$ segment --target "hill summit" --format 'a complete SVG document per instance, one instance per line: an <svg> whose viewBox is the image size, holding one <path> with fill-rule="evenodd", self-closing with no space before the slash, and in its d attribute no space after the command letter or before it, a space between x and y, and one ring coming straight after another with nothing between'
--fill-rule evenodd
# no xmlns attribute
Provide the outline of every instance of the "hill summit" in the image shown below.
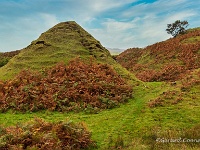
<svg viewBox="0 0 200 150"><path fill-rule="evenodd" d="M14 109L18 111L34 111L46 109L66 112L67 111L77 111L90 109L92 107L91 111L96 111L100 109L112 108L132 97L132 86L118 74L117 69L122 70L121 66L112 58L108 50L107 50L95 39L75 22L71 21L61 23L55 26L44 33L36 40L32 42L29 46L21 50L19 54L10 59L8 63L0 69L0 77L4 77L3 79L7 78L7 81L0 82L0 95L1 99L0 106L0 111L6 111L10 109ZM13 103L15 106L11 106Z"/></svg>
<svg viewBox="0 0 200 150"><path fill-rule="evenodd" d="M95 57L105 57L110 55L108 50L107 50L101 45L99 41L98 41L91 35L86 31L79 25L74 21L69 21L67 22L63 22L56 25L50 29L46 32L42 34L41 35L37 40L32 42L30 46L31 47L35 50L39 50L43 48L47 48L49 46L66 49L73 51L74 54L79 54L77 55L86 54L92 55ZM86 50L88 51L83 51Z"/></svg>
<svg viewBox="0 0 200 150"><path fill-rule="evenodd" d="M66 22L62 22L49 29L49 30L41 34L39 38L31 43L30 45L20 51L20 53L14 57L4 66L0 68L0 79L5 80L11 78L22 70L26 69L41 70L39 69L50 67L61 61L68 63L72 59L76 57L80 57L82 59L88 61L92 56L98 62L114 62L108 50L102 46L100 42L98 41L91 35L75 22L73 21Z"/></svg>

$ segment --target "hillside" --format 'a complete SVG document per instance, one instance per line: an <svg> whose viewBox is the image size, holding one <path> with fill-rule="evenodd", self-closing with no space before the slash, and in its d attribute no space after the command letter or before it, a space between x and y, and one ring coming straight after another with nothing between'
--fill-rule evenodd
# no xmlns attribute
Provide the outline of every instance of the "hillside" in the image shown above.
<svg viewBox="0 0 200 150"><path fill-rule="evenodd" d="M182 78L189 72L194 69L200 68L200 29L197 28L192 30L188 30L186 34L177 36L176 38L171 38L165 41L153 44L143 49L135 48L129 49L118 55L116 59L121 65L129 70L135 74L140 80L147 81L173 81L178 80Z"/></svg>
<svg viewBox="0 0 200 150"><path fill-rule="evenodd" d="M0 104L0 111L4 112L10 110L10 109L20 111L36 111L44 109L60 111L79 111L90 108L91 109L101 109L112 108L126 101L132 97L132 85L129 85L127 81L124 77L130 78L132 83L138 84L133 75L131 77L127 71L118 64L111 56L108 50L103 47L100 43L75 22L72 21L68 22L59 23L41 35L38 39L34 41L27 47L21 50L17 54L13 52L14 57L10 58L7 64L0 68L0 79L7 81L0 82L0 95L1 99Z"/></svg>
<svg viewBox="0 0 200 150"><path fill-rule="evenodd" d="M195 150L199 149L199 142L191 142L192 139L200 139L200 108L200 71L199 64L200 34L198 29L188 30L187 34L172 38L165 41L154 44L143 49L137 48L133 48L126 51L117 56L111 56L109 52L95 39L74 21L60 23L43 33L40 37L25 48L12 55L2 54L2 58L8 58L4 66L0 68L0 149L36 149L40 150L47 149L85 149L114 150L118 149L129 150L158 150L162 149L167 150L180 150L184 149ZM169 142L168 140L188 140L189 142ZM143 82L145 81L157 81L155 82ZM135 73L139 79L135 78Z"/></svg>
<svg viewBox="0 0 200 150"><path fill-rule="evenodd" d="M40 70L44 68L50 67L61 61L68 63L72 58L79 57L84 60L88 61L92 57L98 62L112 64L117 64L111 57L109 51L102 46L99 41L98 41L93 37L74 21L70 21L68 22L63 22L56 25L47 31L41 34L41 35L38 39L34 41L28 46L20 51L20 53L14 57L4 66L0 68L0 79L5 80L11 78L18 73L23 69L27 69Z"/></svg>
<svg viewBox="0 0 200 150"><path fill-rule="evenodd" d="M0 53L0 67L1 67L7 64L11 58L12 58L16 55L19 54L20 51L19 50L15 50L17 51L5 52Z"/></svg>

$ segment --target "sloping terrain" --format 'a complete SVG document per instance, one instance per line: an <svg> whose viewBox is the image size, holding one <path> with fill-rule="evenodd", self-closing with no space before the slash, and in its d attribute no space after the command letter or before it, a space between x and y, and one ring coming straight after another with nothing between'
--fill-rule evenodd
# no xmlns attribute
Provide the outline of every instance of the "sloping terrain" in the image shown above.
<svg viewBox="0 0 200 150"><path fill-rule="evenodd" d="M183 150L181 149L195 150L199 150L199 143L191 142L167 142L168 139L176 140L181 138L186 140L193 139L199 139L200 126L199 109L200 104L199 93L197 98L192 99L195 95L198 91L194 89L190 90L191 98L183 100L176 104L170 104L170 98L168 99L169 103L162 103L165 105L158 105L155 107L149 107L149 102L162 95L166 92L174 89L176 86L165 83L157 82L150 82L145 83L146 87L144 86L133 87L134 94L134 98L131 99L126 103L116 108L102 111L96 114L86 113L78 112L80 113L62 113L55 111L43 111L20 113L21 112L10 111L5 113L1 113L0 118L0 123L5 126L17 125L20 123L26 122L36 117L40 117L49 122L55 122L64 121L67 119L73 120L75 122L83 122L87 124L88 130L92 132L92 140L97 141L97 148L93 149L105 150L109 149L114 150L118 149L129 150L158 150L162 149L167 150ZM181 84L178 83L177 91ZM160 141L156 141L157 138ZM185 92L186 96L187 92Z"/></svg>
<svg viewBox="0 0 200 150"><path fill-rule="evenodd" d="M7 81L0 82L0 111L6 111L10 109L21 111L36 111L44 109L60 111L76 111L87 109L100 109L111 108L123 102L127 101L127 99L132 97L132 88L122 76L125 75L130 79L131 77L111 56L108 50L107 50L95 39L75 22L71 21L58 24L41 35L38 39L34 41L28 46L20 51L18 55L16 55L4 66L0 70L0 77Z"/></svg>
<svg viewBox="0 0 200 150"><path fill-rule="evenodd" d="M178 80L184 77L187 73L194 69L200 68L200 29L198 28L192 30L188 30L186 34L177 36L176 38L172 38L162 42L156 43L143 49L135 48L129 49L125 51L116 57L116 60L123 66L135 74L140 80L147 81L173 81Z"/></svg>
<svg viewBox="0 0 200 150"><path fill-rule="evenodd" d="M132 97L132 86L128 85L126 81L119 76L116 72L110 65L104 64L97 64L91 61L90 65L85 63L79 59L76 59L69 62L70 65L58 64L51 69L43 72L43 74L38 72L28 71L23 71L12 80L8 80L8 81L4 83L0 83L0 111L6 111L10 109L24 112L29 111L37 111L41 110L46 109L53 111L62 111L62 112L86 110L97 111L100 109L112 108Z"/></svg>
<svg viewBox="0 0 200 150"><path fill-rule="evenodd" d="M16 55L19 54L20 51L18 50L15 51L7 52L0 53L0 67L1 67L7 64L11 58L12 58Z"/></svg>
<svg viewBox="0 0 200 150"><path fill-rule="evenodd" d="M57 25L41 35L37 40L32 42L29 46L21 50L19 54L15 56L4 66L0 68L0 79L5 81L0 82L0 105L1 109L0 124L7 127L0 127L0 147L16 149L43 149L46 145L50 150L51 148L70 149L62 146L67 144L84 149L96 142L95 147L90 149L99 149L148 150L172 149L173 150L184 149L195 150L199 149L199 143L195 142L168 142L169 139L182 140L200 139L200 120L199 116L200 112L200 92L199 47L200 37L199 30L189 30L187 34L179 36L175 38L149 46L144 49L136 48L127 50L115 58L124 66L133 73L131 73L121 66L110 56L109 52L105 49L90 35L74 22L65 22ZM81 122L83 126L74 126L70 121L63 123L66 119ZM24 125L23 123L33 119L38 116L46 121L38 120ZM136 79L134 74L140 79L144 81L157 81L155 82L143 82ZM84 122L89 127L85 128ZM88 132L92 131L92 135ZM68 144L71 142L76 144ZM68 135L69 132L73 134Z"/></svg>
<svg viewBox="0 0 200 150"><path fill-rule="evenodd" d="M56 25L41 35L38 39L34 41L28 46L20 51L20 53L14 57L4 66L0 68L0 80L5 80L11 78L18 73L23 69L27 69L40 70L44 68L50 67L61 61L68 63L72 58L79 57L85 60L90 60L90 57L94 57L97 62L113 64L116 62L112 59L110 54L108 50L103 47L100 42L95 39L80 26L74 21L70 21L68 22L63 22Z"/></svg>

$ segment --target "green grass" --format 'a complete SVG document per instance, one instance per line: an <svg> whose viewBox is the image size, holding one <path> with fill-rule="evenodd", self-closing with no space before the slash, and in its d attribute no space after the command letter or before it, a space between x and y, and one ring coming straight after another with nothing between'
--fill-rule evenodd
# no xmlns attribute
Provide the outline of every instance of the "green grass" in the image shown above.
<svg viewBox="0 0 200 150"><path fill-rule="evenodd" d="M123 77L129 80L129 81L134 87L133 92L134 98L130 99L128 103L122 104L116 108L102 111L96 114L92 114L84 112L76 113L71 112L67 113L53 112L45 110L37 112L27 112L25 113L15 112L11 110L5 113L0 113L0 124L6 126L16 125L17 123L26 122L36 117L44 118L47 121L54 122L66 120L71 120L75 122L84 122L92 133L92 139L97 142L98 149L116 149L120 147L125 150L158 149L194 149L186 144L171 144L161 145L163 148L159 148L160 144L156 143L154 137L161 135L164 136L168 136L167 132L173 130L172 136L184 135L184 131L200 123L200 108L199 84L194 86L187 92L185 92L183 100L177 104L151 108L148 106L148 102L160 96L164 92L171 90L179 90L179 81L175 87L167 83L155 82L144 83L135 78L135 76L115 62L107 50L101 47L100 43L74 23L72 21L70 28L68 29L63 28L63 23L56 26L57 28L52 28L48 31L40 36L38 40L34 41L27 48L23 49L20 53L10 60L8 64L0 68L0 80L6 80L11 78L23 69L41 70L45 67L50 67L54 65L58 62L63 61L67 64L72 58L79 57L86 61L90 61L91 55L97 63L108 63ZM150 62L152 58L148 57L148 55L144 55L140 60L140 64L146 64L146 58ZM40 44L35 44L40 41L45 41L46 45ZM186 39L192 41L196 39ZM178 134L179 130L182 133Z"/></svg>
<svg viewBox="0 0 200 150"><path fill-rule="evenodd" d="M167 130L178 130L190 128L199 123L200 122L199 113L199 109L200 99L196 99L196 106L191 107L189 101L184 101L178 104L165 107L148 108L147 103L150 99L152 99L158 96L163 92L173 88L169 85L164 83L155 82L151 82L134 88L134 98L129 100L129 102L120 106L120 107L109 110L105 110L97 114L77 113L63 113L46 111L23 113L9 111L9 112L0 114L0 124L7 126L14 125L20 122L25 122L34 118L35 117L40 117L48 121L59 121L68 119L77 122L85 122L89 129L92 133L92 139L96 141L99 149L105 149L114 147L115 144L120 144L120 140L123 143L124 149L135 149L136 144L141 149L145 147L145 149L150 149L150 146L144 141L143 137L151 135L153 129L157 132L164 132Z"/></svg>
<svg viewBox="0 0 200 150"><path fill-rule="evenodd" d="M14 57L4 66L0 68L0 80L7 80L12 78L23 69L27 69L40 70L44 68L51 67L57 63L62 61L67 64L70 60L79 57L85 61L89 61L92 56L96 62L112 64L117 64L112 58L108 50L103 47L97 40L88 33L79 25L72 21L73 22L66 22L58 24L41 35L38 39L34 41L28 46L20 51L20 53Z"/></svg>
<svg viewBox="0 0 200 150"><path fill-rule="evenodd" d="M138 61L138 64L144 64L151 63L153 60L151 54L150 56L150 51L147 51L145 54L141 55L141 56Z"/></svg>
<svg viewBox="0 0 200 150"><path fill-rule="evenodd" d="M182 41L182 43L189 44L195 43L200 41L200 36L194 36L196 37L191 37L186 39Z"/></svg>

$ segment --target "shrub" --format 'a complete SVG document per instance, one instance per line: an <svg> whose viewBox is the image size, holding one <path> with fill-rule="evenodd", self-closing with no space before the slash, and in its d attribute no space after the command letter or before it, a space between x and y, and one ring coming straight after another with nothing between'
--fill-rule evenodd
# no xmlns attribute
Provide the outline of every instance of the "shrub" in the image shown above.
<svg viewBox="0 0 200 150"><path fill-rule="evenodd" d="M63 63L59 63L51 69L43 72L43 76L41 73L29 71L23 71L17 76L13 79L4 83L0 84L0 97L1 95L0 107L3 112L9 109L13 109L21 111L35 111L43 109L55 110L60 111L70 111L74 110L76 111L83 110L91 106L93 108L97 107L102 109L111 108L121 103L125 102L128 98L132 97L132 87L126 83L126 81L119 76L109 65L105 64L97 64L93 63L87 64L83 62L79 59L74 59L76 60L71 61L68 66L64 65Z"/></svg>
<svg viewBox="0 0 200 150"><path fill-rule="evenodd" d="M1 67L7 64L9 60L9 58L1 58L0 63L0 67Z"/></svg>
<svg viewBox="0 0 200 150"><path fill-rule="evenodd" d="M52 149L61 150L77 150L84 149L95 146L95 142L91 140L91 135L82 124L75 124L69 121L65 122L51 123L46 122L38 118L36 118L36 119L25 124L18 125L10 127L1 127L0 138L0 149L3 150L18 149L16 150L30 149L45 150L49 149L54 150Z"/></svg>
<svg viewBox="0 0 200 150"><path fill-rule="evenodd" d="M174 37L175 37L180 34L184 34L186 32L185 28L187 28L188 24L188 23L189 22L185 21L176 20L174 23L170 24L167 25L167 29L166 30L168 34L170 34Z"/></svg>

